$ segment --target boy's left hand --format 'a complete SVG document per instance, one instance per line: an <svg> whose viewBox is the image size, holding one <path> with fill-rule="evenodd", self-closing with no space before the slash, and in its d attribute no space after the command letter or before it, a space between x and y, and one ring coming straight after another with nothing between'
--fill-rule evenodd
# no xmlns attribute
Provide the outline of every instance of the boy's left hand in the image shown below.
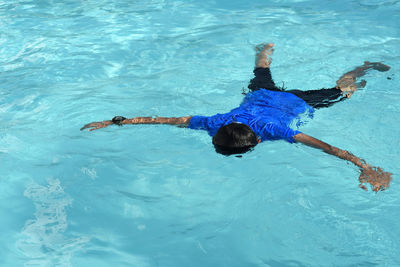
<svg viewBox="0 0 400 267"><path fill-rule="evenodd" d="M376 167L368 166L366 167L361 169L361 173L359 179L360 183L360 187L365 190L368 191L367 186L366 188L365 184L368 183L372 186L372 190L376 192L381 191L382 191L388 188L392 179L392 174L388 172L385 172L382 168Z"/></svg>

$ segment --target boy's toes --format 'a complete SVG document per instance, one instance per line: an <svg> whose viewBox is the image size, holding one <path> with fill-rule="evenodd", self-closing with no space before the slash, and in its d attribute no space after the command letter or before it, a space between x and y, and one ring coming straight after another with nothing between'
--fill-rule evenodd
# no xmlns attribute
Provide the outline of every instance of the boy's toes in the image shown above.
<svg viewBox="0 0 400 267"><path fill-rule="evenodd" d="M390 68L391 67L380 62L372 62L366 61L365 60L364 65L372 68L376 70L381 72L385 72L389 70Z"/></svg>
<svg viewBox="0 0 400 267"><path fill-rule="evenodd" d="M262 43L258 45L255 48L257 52L260 52L265 51L269 49L273 48L274 44L275 43Z"/></svg>
<svg viewBox="0 0 400 267"><path fill-rule="evenodd" d="M374 69L379 71L381 72L385 72L389 70L390 68L390 66L383 64L379 62L375 63L371 63L374 65L372 65Z"/></svg>
<svg viewBox="0 0 400 267"><path fill-rule="evenodd" d="M266 44L260 44L255 47L256 52L261 52L265 45Z"/></svg>

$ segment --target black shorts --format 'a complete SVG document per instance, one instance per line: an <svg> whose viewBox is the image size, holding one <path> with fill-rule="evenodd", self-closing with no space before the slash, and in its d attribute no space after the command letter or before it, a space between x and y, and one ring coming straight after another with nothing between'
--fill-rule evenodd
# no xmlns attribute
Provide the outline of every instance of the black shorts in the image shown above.
<svg viewBox="0 0 400 267"><path fill-rule="evenodd" d="M251 91L255 91L261 89L265 89L275 91L282 91L286 92L291 93L302 99L309 105L315 108L328 107L347 98L343 95L341 90L335 87L334 88L302 91L297 89L293 90L284 90L276 86L272 79L271 73L269 68L257 68L253 70L255 77L251 79L248 87Z"/></svg>

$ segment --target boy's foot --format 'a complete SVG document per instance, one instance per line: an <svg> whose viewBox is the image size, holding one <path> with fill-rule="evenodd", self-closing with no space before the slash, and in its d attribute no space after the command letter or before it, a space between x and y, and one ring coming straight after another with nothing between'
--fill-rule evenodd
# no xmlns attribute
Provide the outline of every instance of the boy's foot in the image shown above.
<svg viewBox="0 0 400 267"><path fill-rule="evenodd" d="M256 67L263 68L269 68L270 65L272 60L270 56L271 56L274 50L274 48L273 50L274 44L272 43L263 44L265 43L256 46L256 48L257 55L256 56Z"/></svg>
<svg viewBox="0 0 400 267"><path fill-rule="evenodd" d="M391 67L380 62L374 62L364 61L364 65L370 68L374 68L373 69L381 72L385 72L389 70L390 68Z"/></svg>
<svg viewBox="0 0 400 267"><path fill-rule="evenodd" d="M364 61L364 65L357 67L351 71L346 73L337 81L336 86L338 88L343 92L343 94L349 98L358 88L363 88L366 84L365 79L360 82L356 83L356 79L363 76L371 69L373 69L382 72L388 71L391 67L380 62L374 62Z"/></svg>

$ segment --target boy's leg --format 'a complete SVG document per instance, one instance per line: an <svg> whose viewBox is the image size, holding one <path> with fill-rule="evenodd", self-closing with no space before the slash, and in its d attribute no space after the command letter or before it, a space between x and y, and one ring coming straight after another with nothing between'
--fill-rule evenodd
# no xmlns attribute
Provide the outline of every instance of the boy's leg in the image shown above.
<svg viewBox="0 0 400 267"><path fill-rule="evenodd" d="M272 61L272 59L271 57L273 53L274 49L273 50L274 44L272 43L263 44L265 43L256 46L256 55L255 68L269 68Z"/></svg>
<svg viewBox="0 0 400 267"><path fill-rule="evenodd" d="M353 70L344 74L337 82L337 86L333 88L327 89L311 90L305 91L295 90L291 90L285 91L291 93L303 99L306 103L315 108L328 107L334 104L350 97L358 88L362 88L366 85L366 81L363 80L357 84L356 79L365 75L368 70L373 69L383 72L389 70L390 67L379 62L371 62L365 61L364 65L357 67Z"/></svg>
<svg viewBox="0 0 400 267"><path fill-rule="evenodd" d="M344 100L348 98L347 97L343 95L342 91L340 89L336 88L331 88L329 89L307 90L308 91L296 90L290 90L284 91L290 93L291 93L302 99L309 105L315 108L329 107L330 106L336 103Z"/></svg>
<svg viewBox="0 0 400 267"><path fill-rule="evenodd" d="M340 89L347 98L350 98L353 93L359 88L365 87L367 81L363 80L356 84L356 79L365 75L370 69L374 69L382 72L389 71L390 67L379 62L371 62L365 61L363 65L355 68L355 69L342 75L336 83L338 89Z"/></svg>
<svg viewBox="0 0 400 267"><path fill-rule="evenodd" d="M281 90L276 87L272 79L271 73L269 68L272 60L271 56L273 52L274 43L269 43L267 44L262 44L257 46L256 49L257 54L256 55L255 68L253 72L255 77L251 79L248 88L252 91L258 90L262 88L270 90L279 91Z"/></svg>

